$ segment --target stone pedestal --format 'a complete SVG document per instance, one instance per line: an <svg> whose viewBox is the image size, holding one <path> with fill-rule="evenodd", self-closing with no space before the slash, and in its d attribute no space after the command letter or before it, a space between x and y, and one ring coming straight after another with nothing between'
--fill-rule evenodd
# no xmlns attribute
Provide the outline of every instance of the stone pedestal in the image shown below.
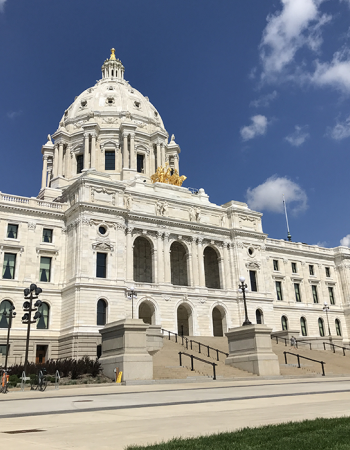
<svg viewBox="0 0 350 450"><path fill-rule="evenodd" d="M141 380L149 380L153 379L153 363L152 356L148 353L147 347L146 331L150 325L144 323L142 319L123 319L106 325L100 332L102 336L102 354L99 360L102 366L103 373L111 379L115 379L114 369L117 368L123 372L122 381Z"/></svg>
<svg viewBox="0 0 350 450"><path fill-rule="evenodd" d="M149 326L146 331L146 340L147 350L149 354L153 356L156 353L163 347L163 337L160 325L149 325Z"/></svg>
<svg viewBox="0 0 350 450"><path fill-rule="evenodd" d="M229 346L229 355L226 359L225 364L233 366L261 376L273 376L280 375L279 361L277 355L272 351L271 338L271 331L273 330L265 325L251 325L230 329L226 334Z"/></svg>

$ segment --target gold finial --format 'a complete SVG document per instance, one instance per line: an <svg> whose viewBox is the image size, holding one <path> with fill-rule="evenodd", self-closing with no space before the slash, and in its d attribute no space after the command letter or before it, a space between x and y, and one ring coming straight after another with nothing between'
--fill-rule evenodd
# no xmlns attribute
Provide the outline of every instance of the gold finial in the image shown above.
<svg viewBox="0 0 350 450"><path fill-rule="evenodd" d="M116 60L115 54L115 50L113 47L111 50L110 62L112 60Z"/></svg>

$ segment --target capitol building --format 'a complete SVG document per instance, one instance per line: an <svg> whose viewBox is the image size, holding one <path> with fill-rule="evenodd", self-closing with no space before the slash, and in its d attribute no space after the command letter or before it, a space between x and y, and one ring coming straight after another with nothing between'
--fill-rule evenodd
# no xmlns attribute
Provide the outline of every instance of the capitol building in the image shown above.
<svg viewBox="0 0 350 450"><path fill-rule="evenodd" d="M101 335L99 331L105 324L132 316L174 332L192 336L223 336L228 329L240 326L244 319L243 299L238 290L239 277L244 275L249 290L246 295L250 322L267 324L274 332L292 330L306 340L329 335L327 318L322 308L327 301L330 334L348 344L350 301L350 249L345 247L329 248L269 238L263 231L260 212L253 211L244 203L234 200L222 205L213 204L203 188L195 191L182 185L184 178L180 165L180 148L173 135L169 137L160 114L150 101L124 79L124 67L112 49L110 57L102 64L102 78L93 86L83 91L63 113L57 129L42 147L42 169L41 188L36 199L0 192L0 261L1 265L0 314L0 355L5 354L8 319L3 313L13 304L18 312L12 323L10 346L10 363L23 362L27 327L22 322L23 289L34 283L42 288L40 312L42 316L32 325L28 360L42 362L49 358L96 356L100 354ZM127 294L132 286L137 294L132 303Z"/></svg>

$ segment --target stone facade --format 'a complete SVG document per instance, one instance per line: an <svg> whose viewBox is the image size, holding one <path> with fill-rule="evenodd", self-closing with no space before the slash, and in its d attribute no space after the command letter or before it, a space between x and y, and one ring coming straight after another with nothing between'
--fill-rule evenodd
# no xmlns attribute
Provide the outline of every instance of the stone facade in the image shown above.
<svg viewBox="0 0 350 450"><path fill-rule="evenodd" d="M26 328L21 324L23 289L35 281L43 290L41 298L47 305L46 320L38 327L32 326L29 357L33 360L43 351L45 357L79 357L85 355L96 356L101 340L99 332L103 324L131 318L131 303L126 290L133 284L138 295L134 300L134 318L139 318L168 330L198 336L219 335L243 323L242 295L238 293L239 276L244 275L250 290L247 294L249 319L253 322L259 321L279 332L283 326L295 330L301 330L301 317L308 336L319 336L319 318L323 320L324 335L328 335L328 325L322 308L325 301L332 303L328 315L332 336L341 331L344 342L348 342L350 295L350 249L343 247L331 249L269 238L262 230L261 213L250 210L245 203L234 201L221 205L212 204L203 188L195 192L184 187L157 182L152 183L150 178L158 166L168 164L174 170L179 170L179 148L173 136L170 141L159 114L150 102L124 80L124 68L113 52L102 68L103 77L91 88L83 92L64 113L58 129L42 148L43 160L42 187L36 199L0 193L0 260L2 271L0 302L8 301L14 304L18 313L11 332L10 362L23 360ZM3 320L0 324L0 351L6 342L6 324Z"/></svg>

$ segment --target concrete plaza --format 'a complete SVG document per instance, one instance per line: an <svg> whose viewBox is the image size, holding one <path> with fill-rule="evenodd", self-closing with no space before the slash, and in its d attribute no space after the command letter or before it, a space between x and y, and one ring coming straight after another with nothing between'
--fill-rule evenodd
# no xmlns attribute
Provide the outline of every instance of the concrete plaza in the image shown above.
<svg viewBox="0 0 350 450"><path fill-rule="evenodd" d="M29 391L22 392L13 390L8 394L0 396L0 419L1 447L12 450L24 447L28 450L53 449L79 449L83 450L108 449L121 450L131 444L147 444L182 436L189 437L262 425L322 417L337 417L350 415L350 377L328 378L321 377L297 379L255 379L236 381L221 381L191 382L126 386L119 385L75 387L62 388L57 391L49 387L45 392ZM43 430L36 432L7 434L22 430Z"/></svg>

